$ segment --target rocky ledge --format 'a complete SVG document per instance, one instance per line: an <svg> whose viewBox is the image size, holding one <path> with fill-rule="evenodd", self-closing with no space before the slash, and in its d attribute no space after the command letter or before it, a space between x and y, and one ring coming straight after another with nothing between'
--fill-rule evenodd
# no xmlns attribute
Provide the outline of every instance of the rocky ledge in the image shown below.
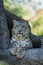
<svg viewBox="0 0 43 65"><path fill-rule="evenodd" d="M0 49L0 59L1 59L12 64L12 65L16 64L14 65L43 65L43 49L39 48L35 49L31 49L27 50L25 55L24 58L20 59L17 59L16 56L12 56L10 52L10 49Z"/></svg>

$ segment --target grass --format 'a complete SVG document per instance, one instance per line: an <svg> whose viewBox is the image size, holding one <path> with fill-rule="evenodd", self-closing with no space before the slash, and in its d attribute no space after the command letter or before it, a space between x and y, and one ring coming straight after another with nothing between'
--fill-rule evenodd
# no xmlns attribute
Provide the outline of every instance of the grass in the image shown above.
<svg viewBox="0 0 43 65"><path fill-rule="evenodd" d="M10 64L4 61L1 61L0 59L0 65L10 65Z"/></svg>

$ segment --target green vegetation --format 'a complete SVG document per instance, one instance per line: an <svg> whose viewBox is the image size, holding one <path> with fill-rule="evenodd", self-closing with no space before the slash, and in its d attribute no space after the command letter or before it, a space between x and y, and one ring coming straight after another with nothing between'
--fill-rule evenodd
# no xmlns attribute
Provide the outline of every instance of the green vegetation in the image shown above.
<svg viewBox="0 0 43 65"><path fill-rule="evenodd" d="M37 35L43 35L43 17L42 14L38 20L34 22L30 22L30 24L32 32L33 33Z"/></svg>
<svg viewBox="0 0 43 65"><path fill-rule="evenodd" d="M9 63L2 61L0 61L0 65L11 65Z"/></svg>
<svg viewBox="0 0 43 65"><path fill-rule="evenodd" d="M15 14L21 17L22 18L26 19L27 20L26 18L30 16L30 12L28 8L26 10L26 5L24 5L24 9L20 4L17 6L14 5L16 4L10 4L12 3L7 1L9 0L4 0L4 5L6 9ZM39 35L43 35L43 14L40 14L40 17L35 21L34 22L32 21L29 22L31 27L31 32L34 34ZM12 0L10 0L10 1L11 1ZM39 13L40 13L40 12L39 11ZM37 17L37 16L36 15L36 17Z"/></svg>

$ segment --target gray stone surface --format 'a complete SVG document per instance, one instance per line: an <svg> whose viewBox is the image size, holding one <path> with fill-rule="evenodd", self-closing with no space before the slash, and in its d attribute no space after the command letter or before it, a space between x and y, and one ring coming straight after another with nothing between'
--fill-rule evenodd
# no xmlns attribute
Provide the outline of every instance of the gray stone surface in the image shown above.
<svg viewBox="0 0 43 65"><path fill-rule="evenodd" d="M16 56L11 55L10 50L11 49L4 50L0 50L0 54L1 52L0 57L1 59L10 63L13 65L43 65L43 49L39 48L41 49L31 49L27 50L25 55L24 58L20 59L17 59ZM2 51L3 51L3 52L2 53Z"/></svg>
<svg viewBox="0 0 43 65"><path fill-rule="evenodd" d="M41 37L40 35L41 43L41 48L43 48L43 34Z"/></svg>
<svg viewBox="0 0 43 65"><path fill-rule="evenodd" d="M0 0L0 48L4 48L2 49L7 48L8 48L10 43L9 33L7 25L7 22L5 16L3 12L3 2Z"/></svg>

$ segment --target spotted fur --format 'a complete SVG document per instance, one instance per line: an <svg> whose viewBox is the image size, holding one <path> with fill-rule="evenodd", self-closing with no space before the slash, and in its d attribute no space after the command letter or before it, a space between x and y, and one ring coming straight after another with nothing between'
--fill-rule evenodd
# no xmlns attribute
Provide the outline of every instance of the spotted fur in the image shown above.
<svg viewBox="0 0 43 65"><path fill-rule="evenodd" d="M15 54L18 58L22 58L25 54L25 50L29 49L27 48L32 48L32 46L31 39L29 37L30 33L30 29L27 22L25 21L19 21L13 20L13 24L12 35L11 43L13 46L12 50L11 48L11 52L14 56Z"/></svg>

